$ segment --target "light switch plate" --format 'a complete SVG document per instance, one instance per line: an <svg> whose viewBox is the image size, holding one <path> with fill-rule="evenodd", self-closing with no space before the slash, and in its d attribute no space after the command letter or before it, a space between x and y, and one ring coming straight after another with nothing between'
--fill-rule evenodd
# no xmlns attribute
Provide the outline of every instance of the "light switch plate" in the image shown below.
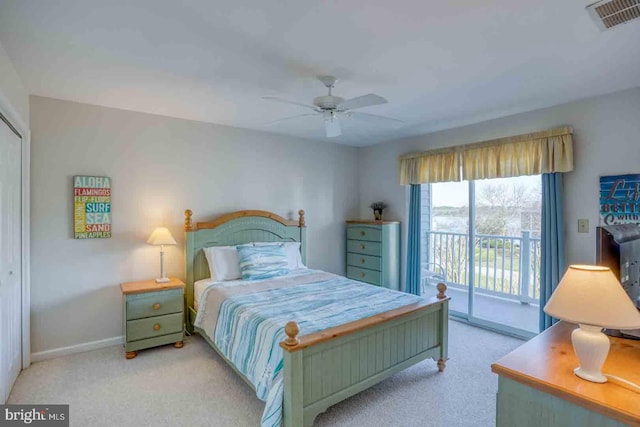
<svg viewBox="0 0 640 427"><path fill-rule="evenodd" d="M587 219L578 219L578 233L589 233L589 220Z"/></svg>

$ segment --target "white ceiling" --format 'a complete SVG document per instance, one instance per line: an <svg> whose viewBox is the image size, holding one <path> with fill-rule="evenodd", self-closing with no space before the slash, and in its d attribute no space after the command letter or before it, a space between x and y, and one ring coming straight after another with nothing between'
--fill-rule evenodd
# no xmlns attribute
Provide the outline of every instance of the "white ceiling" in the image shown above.
<svg viewBox="0 0 640 427"><path fill-rule="evenodd" d="M343 124L344 135L328 141L360 146L498 117L640 85L640 20L601 33L585 11L585 0L233 0L192 0L179 2L166 0L0 0L0 40L29 91L33 94L131 110L325 140L321 119L313 117L266 126L270 121L307 112L304 108L265 101L262 96L277 96L306 103L326 90L313 76L332 73L341 79L333 94L348 98L372 92L388 98L389 104L365 108L363 112L389 116L407 122L400 130L350 122Z"/></svg>

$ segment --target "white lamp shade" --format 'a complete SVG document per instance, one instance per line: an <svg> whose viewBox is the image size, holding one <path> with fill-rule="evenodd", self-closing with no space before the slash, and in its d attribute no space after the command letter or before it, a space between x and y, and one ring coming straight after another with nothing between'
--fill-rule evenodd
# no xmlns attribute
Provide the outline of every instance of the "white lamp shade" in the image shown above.
<svg viewBox="0 0 640 427"><path fill-rule="evenodd" d="M607 267L584 265L572 265L568 269L544 308L545 312L553 317L574 323L614 329L631 329L640 328L640 312L635 306L611 270Z"/></svg>
<svg viewBox="0 0 640 427"><path fill-rule="evenodd" d="M163 227L157 227L152 233L147 241L148 244L155 245L175 245L176 241L175 240L167 228Z"/></svg>

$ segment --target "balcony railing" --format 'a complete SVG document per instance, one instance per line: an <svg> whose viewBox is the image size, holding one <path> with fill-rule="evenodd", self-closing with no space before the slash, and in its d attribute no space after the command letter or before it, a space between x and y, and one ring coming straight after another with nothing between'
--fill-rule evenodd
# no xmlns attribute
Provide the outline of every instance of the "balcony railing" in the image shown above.
<svg viewBox="0 0 640 427"><path fill-rule="evenodd" d="M540 239L531 237L530 232L524 230L521 236L503 236L476 234L474 239L473 280L475 293L498 296L502 298L516 300L522 303L538 303L540 293ZM423 282L428 281L429 272L435 272L444 276L448 285L457 288L468 289L470 268L469 255L469 238L468 234L436 231L430 231L425 234L426 243L423 261Z"/></svg>

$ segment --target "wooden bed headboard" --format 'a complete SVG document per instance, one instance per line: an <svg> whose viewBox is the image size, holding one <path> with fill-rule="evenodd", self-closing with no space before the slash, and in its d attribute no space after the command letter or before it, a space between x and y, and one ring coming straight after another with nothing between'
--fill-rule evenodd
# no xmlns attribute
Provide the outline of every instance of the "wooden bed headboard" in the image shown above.
<svg viewBox="0 0 640 427"><path fill-rule="evenodd" d="M274 213L260 210L246 210L230 213L217 218L210 222L204 222L192 223L192 210L186 210L184 227L186 236L185 243L186 271L186 298L188 312L193 307L194 293L194 281L209 278L209 271L203 248L213 246L228 246L244 244L252 242L300 242L302 259L306 264L306 236L305 211L299 210L299 220L288 220Z"/></svg>

